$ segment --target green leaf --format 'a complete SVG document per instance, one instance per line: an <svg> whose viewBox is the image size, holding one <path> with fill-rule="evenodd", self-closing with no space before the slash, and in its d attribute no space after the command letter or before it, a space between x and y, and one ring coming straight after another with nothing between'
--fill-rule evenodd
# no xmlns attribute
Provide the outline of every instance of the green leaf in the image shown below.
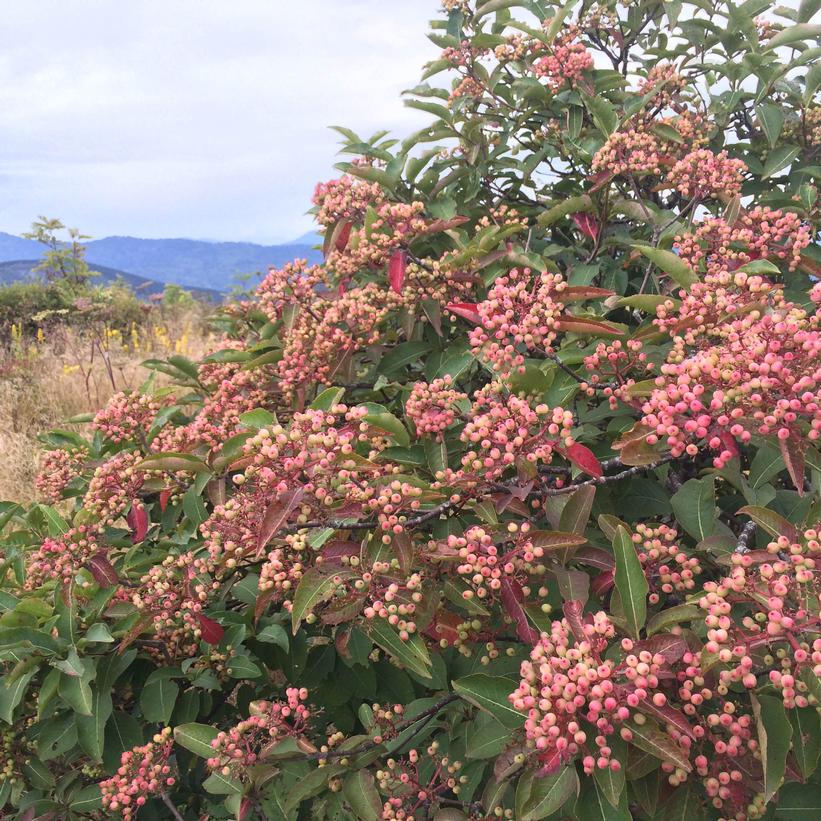
<svg viewBox="0 0 821 821"><path fill-rule="evenodd" d="M614 809L618 809L623 798L626 782L625 769L623 765L619 770L615 771L609 767L601 768L597 767L594 771L594 777L600 790ZM612 759L619 762L627 762L627 747L625 742L616 734L610 742L612 750Z"/></svg>
<svg viewBox="0 0 821 821"><path fill-rule="evenodd" d="M142 744L143 737L140 725L134 717L127 713L115 710L105 728L105 743L103 756L105 766L108 771L115 771L120 765L122 753Z"/></svg>
<svg viewBox="0 0 821 821"><path fill-rule="evenodd" d="M240 414L239 421L244 427L258 430L272 426L276 421L276 417L271 412L261 408L256 409Z"/></svg>
<svg viewBox="0 0 821 821"><path fill-rule="evenodd" d="M316 410L328 411L335 405L340 403L345 392L344 387L329 387L318 394L309 407Z"/></svg>
<svg viewBox="0 0 821 821"><path fill-rule="evenodd" d="M629 532L620 525L612 541L615 563L615 586L619 593L628 629L634 638L638 638L640 630L645 624L647 608L648 583Z"/></svg>
<svg viewBox="0 0 821 821"><path fill-rule="evenodd" d="M474 732L468 731L466 746L466 757L470 759L483 759L495 757L506 747L510 740L510 730L503 724L497 721L488 719L484 725Z"/></svg>
<svg viewBox="0 0 821 821"><path fill-rule="evenodd" d="M84 676L74 676L62 673L59 684L59 695L78 715L92 716L93 697L91 688Z"/></svg>
<svg viewBox="0 0 821 821"><path fill-rule="evenodd" d="M213 757L213 749L210 744L218 736L218 730L213 727L199 723L188 723L174 727L174 740L182 747L205 759Z"/></svg>
<svg viewBox="0 0 821 821"><path fill-rule="evenodd" d="M782 144L773 149L768 155L765 161L761 178L766 179L772 176L790 165L795 158L799 155L801 149L797 146Z"/></svg>
<svg viewBox="0 0 821 821"><path fill-rule="evenodd" d="M776 821L816 821L821 814L821 785L815 784L808 784L788 783L780 790L775 815Z"/></svg>
<svg viewBox="0 0 821 821"><path fill-rule="evenodd" d="M334 777L346 769L340 764L328 764L323 767L313 769L296 783L288 792L287 798L283 809L288 812L297 808L305 800L313 797L323 790L330 778Z"/></svg>
<svg viewBox="0 0 821 821"><path fill-rule="evenodd" d="M300 580L294 595L292 611L292 633L296 635L301 622L312 610L315 605L329 599L339 587L340 583L351 576L353 572L348 569L340 568L327 572L315 567L306 571Z"/></svg>
<svg viewBox="0 0 821 821"><path fill-rule="evenodd" d="M769 143L771 148L775 146L780 135L784 120L782 107L773 103L762 103L756 107L756 113Z"/></svg>
<svg viewBox="0 0 821 821"><path fill-rule="evenodd" d="M209 466L201 459L190 454L165 452L165 453L152 455L147 457L138 464L135 469L155 470L172 472L181 471L197 473L211 472Z"/></svg>
<svg viewBox="0 0 821 821"><path fill-rule="evenodd" d="M258 641L265 643L274 644L278 646L287 653L289 649L289 639L286 631L280 624L270 624L261 630L254 638Z"/></svg>
<svg viewBox="0 0 821 821"><path fill-rule="evenodd" d="M606 98L599 96L592 97L583 93L582 97L585 105L590 112L597 127L602 134L607 138L618 127L619 119L618 115L613 107Z"/></svg>
<svg viewBox="0 0 821 821"><path fill-rule="evenodd" d="M229 659L226 665L227 671L232 678L239 679L254 679L262 676L262 671L259 666L252 661L247 655L241 654L237 654Z"/></svg>
<svg viewBox="0 0 821 821"><path fill-rule="evenodd" d="M759 489L785 469L784 463L780 449L767 445L758 450L750 466L749 479L750 487L755 490Z"/></svg>
<svg viewBox="0 0 821 821"><path fill-rule="evenodd" d="M596 488L590 484L579 488L571 494L568 500L562 509L559 521L559 530L565 533L583 535L587 526L596 492Z"/></svg>
<svg viewBox="0 0 821 821"><path fill-rule="evenodd" d="M535 777L531 783L529 795L523 807L523 813L521 821L539 821L558 811L574 794L578 795L580 783L574 764L571 764L543 777Z"/></svg>
<svg viewBox="0 0 821 821"><path fill-rule="evenodd" d="M453 688L462 698L491 714L507 728L516 729L524 724L526 716L514 708L507 697L516 690L516 685L509 678L493 676L482 673L476 673L453 681Z"/></svg>
<svg viewBox="0 0 821 821"><path fill-rule="evenodd" d="M632 718L627 721L626 725L632 734L631 742L634 746L651 754L663 762L671 762L687 772L693 770L687 755L672 739L668 734L652 721L647 719L641 724Z"/></svg>
<svg viewBox="0 0 821 821"><path fill-rule="evenodd" d="M667 274L679 285L686 288L698 281L698 276L696 272L673 252L641 244L633 244L633 248L649 259L659 268Z"/></svg>
<svg viewBox="0 0 821 821"><path fill-rule="evenodd" d="M411 341L399 345L379 360L379 372L386 374L399 370L417 361L424 355L430 352L433 346L430 343L422 341Z"/></svg>
<svg viewBox="0 0 821 821"><path fill-rule="evenodd" d="M671 498L671 504L677 520L696 541L701 541L711 535L715 529L716 513L715 488L715 477L711 476L703 479L692 479L685 482L682 486Z"/></svg>
<svg viewBox="0 0 821 821"><path fill-rule="evenodd" d="M400 420L393 414L388 412L380 405L370 403L366 403L365 406L368 410L368 414L362 418L366 422L371 426L392 436L398 445L407 447L410 443L410 437L407 430Z"/></svg>
<svg viewBox="0 0 821 821"><path fill-rule="evenodd" d="M81 789L72 797L69 807L73 813L88 814L95 810L101 809L102 805L100 785L96 784L92 784Z"/></svg>
<svg viewBox="0 0 821 821"><path fill-rule="evenodd" d="M34 666L22 675L18 676L15 680L10 682L8 676L4 676L0 681L3 684L0 687L0 716L7 724L12 724L14 711L23 699L29 683L34 676L38 672L38 668Z"/></svg>
<svg viewBox="0 0 821 821"><path fill-rule="evenodd" d="M543 227L547 227L559 220L571 214L581 212L589 212L594 210L595 206L592 199L589 195L580 195L567 198L558 203L539 215L537 220L539 225Z"/></svg>
<svg viewBox="0 0 821 821"><path fill-rule="evenodd" d="M105 742L105 731L107 722L113 711L113 705L110 691L95 685L92 689L92 707L90 716L77 715L76 719L78 742L83 751L95 762L102 762Z"/></svg>
<svg viewBox="0 0 821 821"><path fill-rule="evenodd" d="M699 606L690 604L682 604L661 610L660 612L653 616L647 624L646 632L649 637L670 627L685 622L702 620L706 614Z"/></svg>
<svg viewBox="0 0 821 821"><path fill-rule="evenodd" d="M447 445L445 441L436 441L432 439L425 439L423 443L427 461L431 473L435 476L439 473L445 471L448 465L448 456Z"/></svg>
<svg viewBox="0 0 821 821"><path fill-rule="evenodd" d="M780 697L751 694L752 709L758 726L758 739L761 751L761 761L764 772L764 801L768 802L780 787L784 778L787 756L791 747L792 727L787 717L783 701Z"/></svg>
<svg viewBox="0 0 821 821"><path fill-rule="evenodd" d="M382 817L382 802L376 788L373 775L367 770L362 769L348 775L343 784L342 794L357 818L361 821L379 821Z"/></svg>
<svg viewBox="0 0 821 821"><path fill-rule="evenodd" d="M596 781L588 778L582 785L582 789L574 808L573 817L579 821L632 821L632 814L627 810L626 799L622 797L622 802L618 809L614 809L610 804Z"/></svg>
<svg viewBox="0 0 821 821"><path fill-rule="evenodd" d="M210 793L220 795L242 794L242 783L238 780L226 777L220 771L215 771L203 782L202 786Z"/></svg>
<svg viewBox="0 0 821 821"><path fill-rule="evenodd" d="M168 724L179 693L179 686L168 678L163 679L155 679L143 687L140 699L140 704L145 720L162 724Z"/></svg>
<svg viewBox="0 0 821 821"><path fill-rule="evenodd" d="M805 779L810 777L817 767L819 755L821 751L821 720L816 709L812 706L802 708L793 708L789 713L793 731L792 737L794 754L800 771Z"/></svg>
<svg viewBox="0 0 821 821"><path fill-rule="evenodd" d="M788 27L779 32L766 42L766 50L771 50L775 48L797 42L812 39L817 39L821 34L821 25L813 24L804 22L793 26Z"/></svg>
<svg viewBox="0 0 821 821"><path fill-rule="evenodd" d="M432 664L430 656L424 643L418 635L413 635L407 640L403 641L396 630L383 619L372 619L365 632L372 641L408 670L423 678L430 679L432 675Z"/></svg>

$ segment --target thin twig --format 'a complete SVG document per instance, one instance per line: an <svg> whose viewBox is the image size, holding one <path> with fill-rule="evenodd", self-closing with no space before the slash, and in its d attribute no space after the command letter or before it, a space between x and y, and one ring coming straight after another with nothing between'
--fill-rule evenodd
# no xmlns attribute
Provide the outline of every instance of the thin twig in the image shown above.
<svg viewBox="0 0 821 821"><path fill-rule="evenodd" d="M177 821L184 821L183 817L171 801L167 793L163 792L160 795L161 799L176 820Z"/></svg>
<svg viewBox="0 0 821 821"><path fill-rule="evenodd" d="M335 759L355 756L381 746L385 742L377 742L372 739L349 750L332 750L303 755L279 758L278 761L299 760L307 761ZM414 732L420 731L441 709L459 698L459 694L451 693L426 710L415 716L396 725L395 730L399 733L419 722L423 724Z"/></svg>
<svg viewBox="0 0 821 821"><path fill-rule="evenodd" d="M641 472L654 469L672 460L673 456L669 456L655 462L645 465L635 466L616 474L610 475L605 475L580 482L569 484L559 488L549 488L543 491L543 495L548 496L557 496L572 492L581 487L602 485L617 481L634 476Z"/></svg>

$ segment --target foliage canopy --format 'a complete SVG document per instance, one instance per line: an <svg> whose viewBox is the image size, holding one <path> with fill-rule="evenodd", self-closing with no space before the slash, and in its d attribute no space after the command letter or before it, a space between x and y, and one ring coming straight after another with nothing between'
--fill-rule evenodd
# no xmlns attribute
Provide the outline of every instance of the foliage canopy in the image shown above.
<svg viewBox="0 0 821 821"><path fill-rule="evenodd" d="M45 503L28 509L4 504L0 709L5 813L23 820L121 814L126 818L604 819L804 817L820 804L821 600L819 521L821 402L817 165L821 138L818 1L775 11L766 0L578 4L531 0L447 0L430 37L442 50L407 101L432 115L430 126L400 142L383 133L364 139L343 127L344 177L317 186L314 212L325 237L325 263L272 269L254 297L224 311L225 344L198 364L180 357L146 363L155 373L137 394L117 396L93 418L88 437L53 431L40 483Z"/></svg>

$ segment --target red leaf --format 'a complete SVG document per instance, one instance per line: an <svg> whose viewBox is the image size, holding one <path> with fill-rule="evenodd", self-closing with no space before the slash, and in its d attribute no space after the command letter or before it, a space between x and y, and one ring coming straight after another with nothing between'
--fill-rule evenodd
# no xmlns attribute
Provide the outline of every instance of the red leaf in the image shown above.
<svg viewBox="0 0 821 821"><path fill-rule="evenodd" d="M257 623L265 612L269 604L274 600L276 590L268 590L261 593L256 599L254 611L254 622Z"/></svg>
<svg viewBox="0 0 821 821"><path fill-rule="evenodd" d="M147 628L153 624L153 616L149 613L144 613L139 619L132 629L127 632L120 642L117 649L118 655L121 655Z"/></svg>
<svg viewBox="0 0 821 821"><path fill-rule="evenodd" d="M165 490L160 492L159 497L159 502L161 511L165 512L169 500L172 494L170 490Z"/></svg>
<svg viewBox="0 0 821 821"><path fill-rule="evenodd" d="M591 583L591 588L596 595L600 597L614 586L614 579L615 569L609 569L604 571L594 578Z"/></svg>
<svg viewBox="0 0 821 821"><path fill-rule="evenodd" d="M147 512L143 504L137 500L133 500L129 511L126 517L126 521L131 529L131 541L135 544L144 540L147 534L149 521Z"/></svg>
<svg viewBox="0 0 821 821"><path fill-rule="evenodd" d="M257 549L262 550L270 540L284 525L290 514L301 501L304 495L304 488L300 488L279 494L269 506L262 523L258 536Z"/></svg>
<svg viewBox="0 0 821 821"><path fill-rule="evenodd" d="M351 233L352 223L346 221L342 226L335 240L335 249L339 252L344 251L347 245Z"/></svg>
<svg viewBox="0 0 821 821"><path fill-rule="evenodd" d="M635 651L647 650L653 654L661 654L668 664L672 664L679 660L688 649L686 642L683 637L668 633L660 633L636 644Z"/></svg>
<svg viewBox="0 0 821 821"><path fill-rule="evenodd" d="M781 453L790 476L797 491L800 496L804 496L805 445L801 440L791 437L784 439L779 439Z"/></svg>
<svg viewBox="0 0 821 821"><path fill-rule="evenodd" d="M427 628L424 632L428 636L437 642L444 640L452 647L459 640L459 626L464 622L464 618L453 612L444 609L437 612L432 623Z"/></svg>
<svg viewBox="0 0 821 821"><path fill-rule="evenodd" d="M563 303L582 300L604 298L614 295L616 293L608 289L605 289L592 286L569 286L560 292L560 298Z"/></svg>
<svg viewBox="0 0 821 821"><path fill-rule="evenodd" d="M592 188L590 189L590 193L594 192L609 182L615 175L612 171L604 170L589 177L590 180L594 183Z"/></svg>
<svg viewBox="0 0 821 821"><path fill-rule="evenodd" d="M106 557L105 552L99 551L90 558L88 564L88 568L100 587L107 588L115 585L119 582L118 574Z"/></svg>
<svg viewBox="0 0 821 821"><path fill-rule="evenodd" d="M677 728L680 732L695 740L696 736L693 732L691 724L683 713L667 704L660 707L655 705L651 700L645 698L640 700L638 707L640 711L657 719L663 724L670 724Z"/></svg>
<svg viewBox="0 0 821 821"><path fill-rule="evenodd" d="M460 226L469 221L469 217L463 216L456 216L446 220L441 219L435 220L420 232L420 236L446 231Z"/></svg>
<svg viewBox="0 0 821 821"><path fill-rule="evenodd" d="M582 334L586 334L610 336L623 336L623 331L608 323L599 320L577 317L565 314L560 317L556 324L557 328L562 331Z"/></svg>
<svg viewBox="0 0 821 821"><path fill-rule="evenodd" d="M573 443L567 447L565 452L568 460L590 475L598 478L603 476L603 469L598 459L588 447L578 443Z"/></svg>
<svg viewBox="0 0 821 821"><path fill-rule="evenodd" d="M476 303L450 303L446 306L446 310L474 324L479 325L483 324L481 317L478 312Z"/></svg>
<svg viewBox="0 0 821 821"><path fill-rule="evenodd" d="M584 604L579 600L564 601L563 608L563 613L573 634L577 641L581 641L585 639L582 616Z"/></svg>
<svg viewBox="0 0 821 821"><path fill-rule="evenodd" d="M389 281L391 289L398 294L402 293L407 263L407 253L402 249L396 249L391 255L389 263Z"/></svg>
<svg viewBox="0 0 821 821"><path fill-rule="evenodd" d="M736 440L728 430L722 430L719 436L720 439L724 448L731 453L734 458L739 456L740 451Z"/></svg>
<svg viewBox="0 0 821 821"><path fill-rule="evenodd" d="M572 220L581 231L595 241L599 233L600 227L598 221L588 213L584 212L579 212L571 215Z"/></svg>
<svg viewBox="0 0 821 821"><path fill-rule="evenodd" d="M357 542L338 539L329 542L323 546L320 553L323 564L328 562L341 564L344 557L358 556L360 553L361 545Z"/></svg>
<svg viewBox="0 0 821 821"><path fill-rule="evenodd" d="M539 637L539 632L529 624L523 605L524 597L521 585L514 579L504 577L501 581L501 598L506 611L516 624L517 635L521 640L530 644L535 644Z"/></svg>
<svg viewBox="0 0 821 821"><path fill-rule="evenodd" d="M214 620L200 613L196 615L201 629L201 639L208 644L214 645L219 643L223 638L225 631L223 627Z"/></svg>
<svg viewBox="0 0 821 821"><path fill-rule="evenodd" d="M538 759L543 765L535 772L536 778L541 778L556 772L563 763L568 754L553 748L545 752L539 754Z"/></svg>

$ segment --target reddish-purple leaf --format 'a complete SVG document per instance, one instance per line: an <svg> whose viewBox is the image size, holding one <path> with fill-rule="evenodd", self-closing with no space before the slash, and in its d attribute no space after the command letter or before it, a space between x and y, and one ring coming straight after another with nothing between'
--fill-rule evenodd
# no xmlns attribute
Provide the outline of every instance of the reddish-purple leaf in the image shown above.
<svg viewBox="0 0 821 821"><path fill-rule="evenodd" d="M391 255L389 263L389 283L392 290L398 294L402 293L404 283L407 264L407 255L405 249L395 249Z"/></svg>
<svg viewBox="0 0 821 821"><path fill-rule="evenodd" d="M583 334L610 336L623 336L624 332L620 329L609 323L599 320L572 316L564 313L556 323L556 327L562 331Z"/></svg>
<svg viewBox="0 0 821 821"><path fill-rule="evenodd" d="M565 452L568 460L590 475L598 478L603 476L603 469L601 464L598 459L588 447L578 443L573 443L566 448Z"/></svg>
<svg viewBox="0 0 821 821"><path fill-rule="evenodd" d="M446 306L446 310L476 325L482 325L482 319L478 312L478 307L476 303L450 303Z"/></svg>
<svg viewBox="0 0 821 821"><path fill-rule="evenodd" d="M303 487L291 491L287 491L278 495L274 501L270 504L263 520L258 537L257 547L259 550L263 549L274 535L283 527L291 513L300 504L305 492Z"/></svg>
<svg viewBox="0 0 821 821"><path fill-rule="evenodd" d="M571 218L580 231L595 241L598 236L600 228L598 221L588 213L584 212L579 212L571 215Z"/></svg>
<svg viewBox="0 0 821 821"><path fill-rule="evenodd" d="M794 438L791 436L786 439L779 439L781 453L789 474L800 497L804 495L805 446L801 440Z"/></svg>
<svg viewBox="0 0 821 821"><path fill-rule="evenodd" d="M693 732L691 725L686 716L680 711L667 704L660 706L655 705L649 698L639 700L638 709L645 714L655 718L663 724L669 724L673 726L680 732L694 740L696 737Z"/></svg>
<svg viewBox="0 0 821 821"><path fill-rule="evenodd" d="M539 633L529 623L523 606L524 596L521 585L514 578L502 578L500 590L502 601L506 611L516 624L517 635L521 640L530 644L535 644L539 637Z"/></svg>
<svg viewBox="0 0 821 821"><path fill-rule="evenodd" d="M143 541L147 535L149 522L147 511L142 503L136 499L132 501L130 509L126 517L126 521L131 529L131 541L135 544Z"/></svg>
<svg viewBox="0 0 821 821"><path fill-rule="evenodd" d="M591 581L591 590L599 597L603 596L606 592L612 588L614 584L615 570L616 569L612 568L602 572Z"/></svg>
<svg viewBox="0 0 821 821"><path fill-rule="evenodd" d="M582 300L603 298L615 295L615 292L611 290L590 286L569 286L560 292L560 298L563 303Z"/></svg>
<svg viewBox="0 0 821 821"><path fill-rule="evenodd" d="M115 585L119 582L118 574L107 558L105 552L99 551L90 558L88 564L88 568L100 587L107 588Z"/></svg>
<svg viewBox="0 0 821 821"><path fill-rule="evenodd" d="M223 627L214 620L200 613L196 615L200 626L202 640L208 644L214 645L219 643L223 638L225 631Z"/></svg>
<svg viewBox="0 0 821 821"><path fill-rule="evenodd" d="M668 664L672 664L679 660L688 649L686 642L682 636L676 635L669 633L659 633L643 641L637 643L634 648L636 652L646 650L655 655L658 654L662 655Z"/></svg>
<svg viewBox="0 0 821 821"><path fill-rule="evenodd" d="M584 605L582 601L578 600L564 601L563 608L563 613L573 634L577 641L581 641L585 639L582 616Z"/></svg>
<svg viewBox="0 0 821 821"><path fill-rule="evenodd" d="M358 556L360 552L361 543L348 540L337 539L329 542L323 546L320 553L323 563L341 563L343 558L353 556Z"/></svg>

